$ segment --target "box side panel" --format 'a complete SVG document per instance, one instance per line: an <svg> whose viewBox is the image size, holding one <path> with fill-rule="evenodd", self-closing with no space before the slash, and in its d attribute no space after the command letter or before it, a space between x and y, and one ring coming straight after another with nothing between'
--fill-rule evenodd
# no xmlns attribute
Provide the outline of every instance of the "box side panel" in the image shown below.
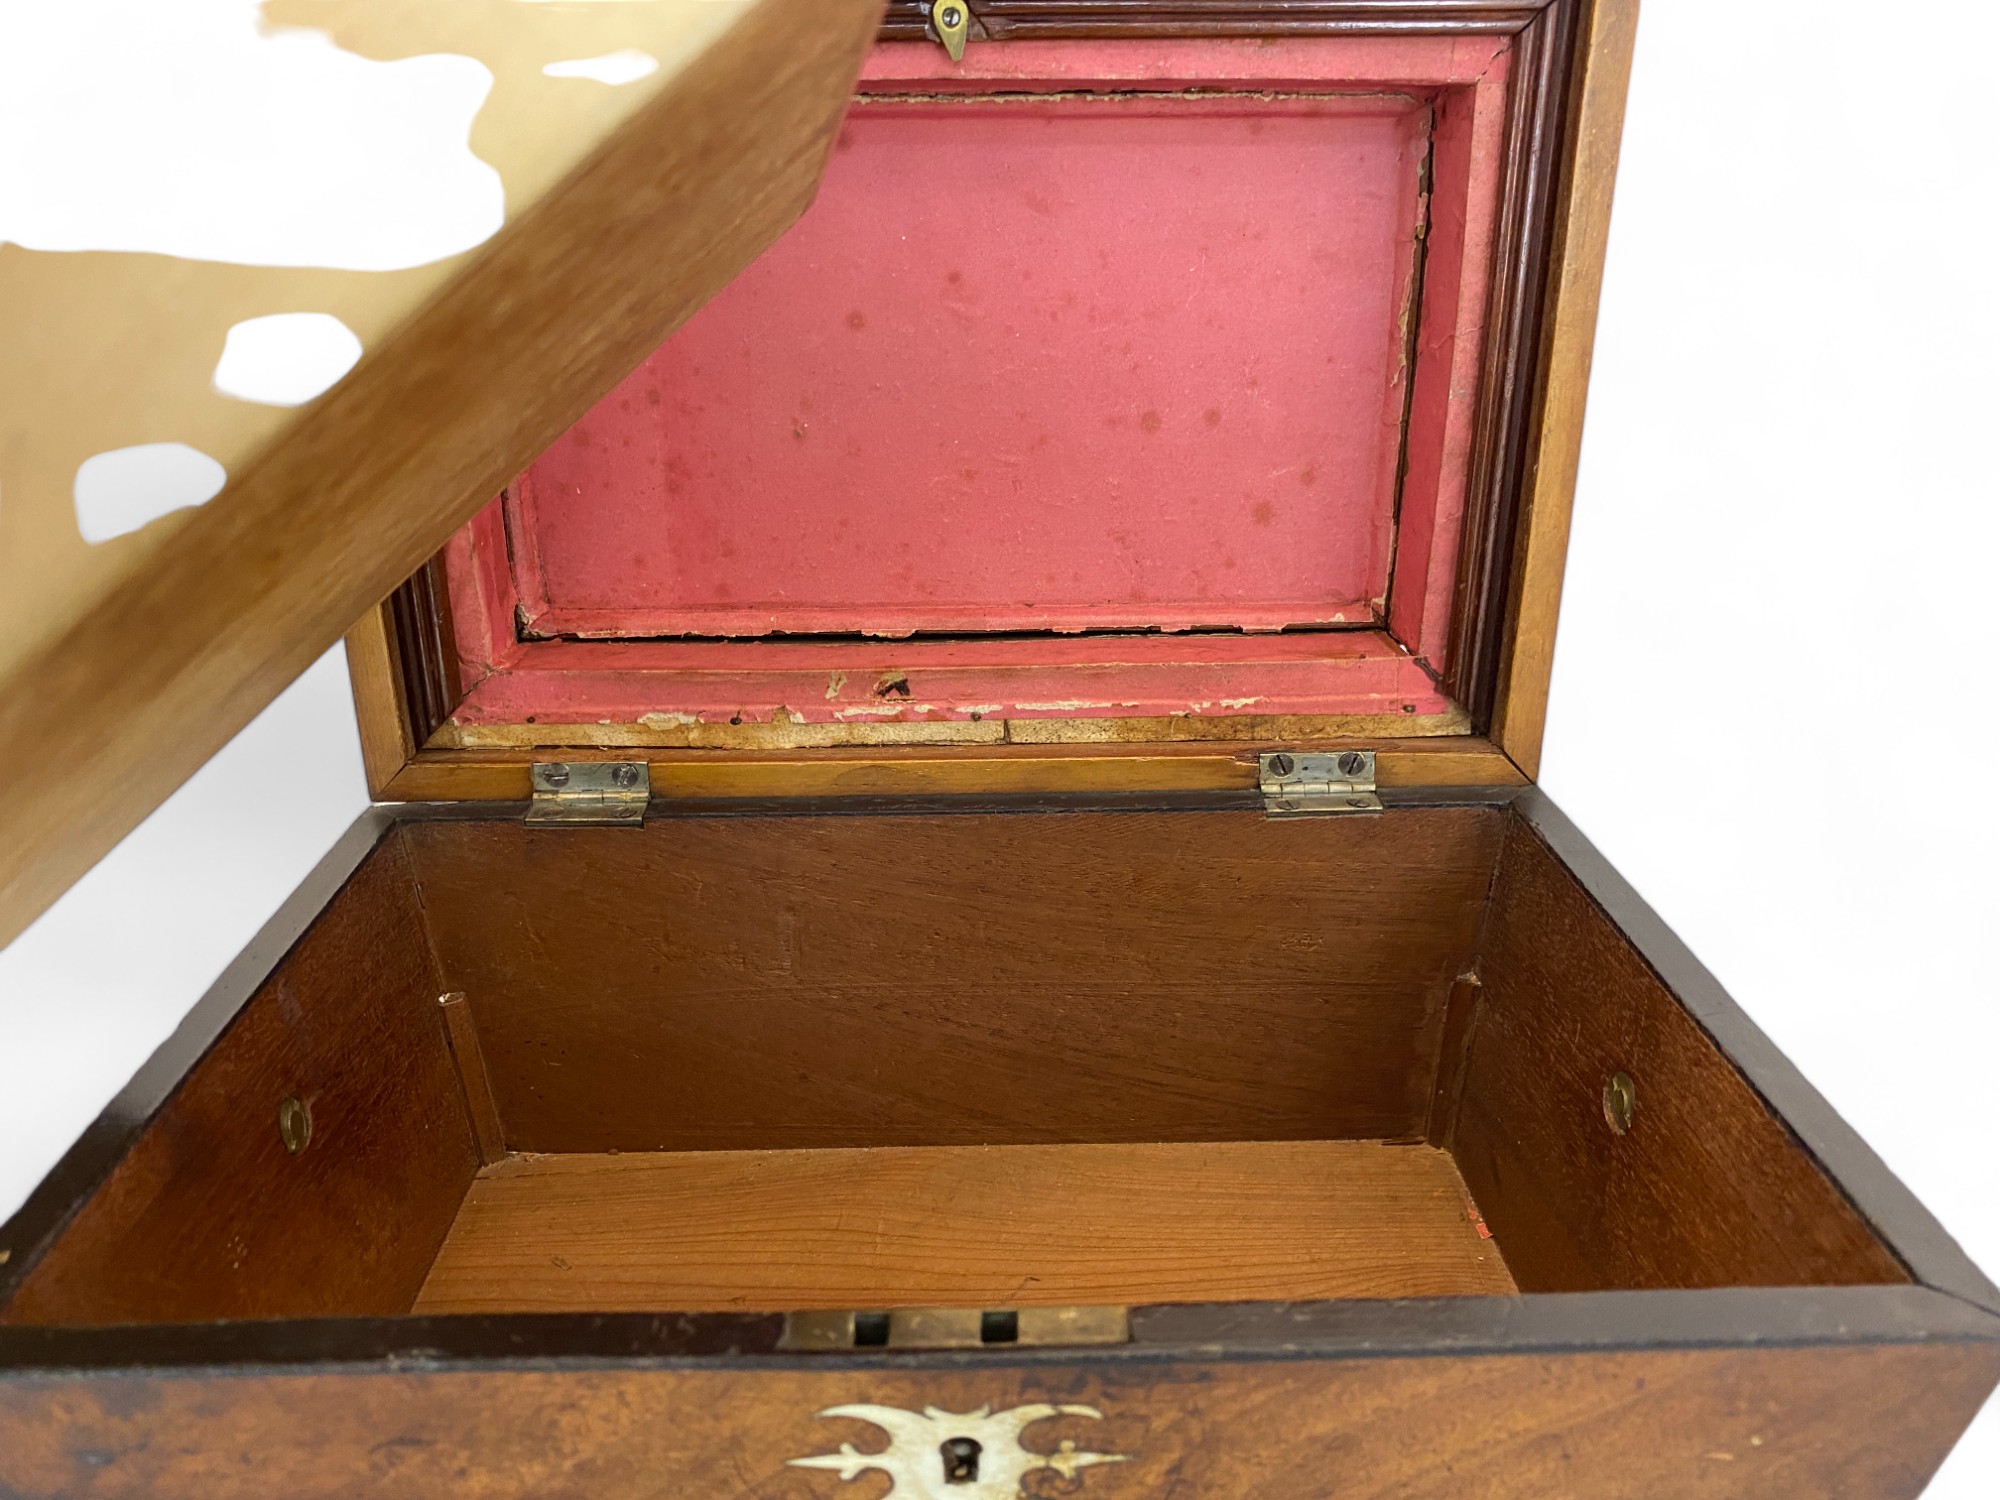
<svg viewBox="0 0 2000 1500"><path fill-rule="evenodd" d="M1524 1291L1901 1282L1910 1275L1613 922L1522 818L1508 828L1478 968L1485 992L1474 1022L1454 1147L1469 1187L1503 1245ZM1631 1083L1629 1121L1613 1123L1620 1106L1606 1097L1620 1076Z"/></svg>
<svg viewBox="0 0 2000 1500"><path fill-rule="evenodd" d="M511 1149L584 1151L1421 1136L1431 1088L1443 1000L1472 950L1496 852L1500 814L1480 808L1407 809L1388 818L1269 821L1259 812L677 818L634 829L535 829L503 822L413 824L407 829L448 984L469 997Z"/></svg>
<svg viewBox="0 0 2000 1500"><path fill-rule="evenodd" d="M0 1313L9 1323L98 1323L406 1312L476 1168L477 1158L438 1011L436 968L403 841L393 835L376 849L167 1103ZM280 1130L281 1108L295 1098L309 1121L302 1150L291 1152Z"/></svg>
<svg viewBox="0 0 2000 1500"><path fill-rule="evenodd" d="M1585 1494L1609 1500L1698 1494L1708 1500L1766 1500L1775 1495L1839 1495L1845 1500L1908 1500L1919 1492L1996 1380L1996 1347L1977 1343L1851 1347L1671 1350L1227 1363L1071 1363L926 1369L837 1361L759 1371L684 1367L492 1372L86 1378L0 1387L0 1488L22 1498L77 1494L199 1500L382 1493L462 1498L582 1493L604 1500L659 1496L752 1494L782 1500L885 1494L891 1472L896 1495L1074 1493L1100 1500L1163 1495L1319 1500L1330 1494L1506 1500ZM943 1489L940 1444L977 1432L981 1488Z"/></svg>

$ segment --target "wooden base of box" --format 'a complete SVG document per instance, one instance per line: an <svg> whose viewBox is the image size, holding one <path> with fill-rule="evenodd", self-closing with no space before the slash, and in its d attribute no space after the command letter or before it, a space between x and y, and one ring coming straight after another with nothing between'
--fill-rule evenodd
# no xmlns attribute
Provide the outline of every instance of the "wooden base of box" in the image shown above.
<svg viewBox="0 0 2000 1500"><path fill-rule="evenodd" d="M790 1310L908 1305L1006 1308L1091 1303L1276 1301L1512 1294L1515 1285L1447 1153L1418 1143L1341 1142L877 1148L807 1151L518 1156L480 1171L412 1308L417 1313Z"/></svg>

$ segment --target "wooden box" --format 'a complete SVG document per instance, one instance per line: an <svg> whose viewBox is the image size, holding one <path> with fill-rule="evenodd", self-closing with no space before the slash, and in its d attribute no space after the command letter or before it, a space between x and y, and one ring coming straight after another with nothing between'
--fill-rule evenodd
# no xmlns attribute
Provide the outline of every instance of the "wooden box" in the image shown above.
<svg viewBox="0 0 2000 1500"><path fill-rule="evenodd" d="M956 1496L1915 1496L2000 1377L2000 1295L1533 784L1633 9L1622 0L1233 4L973 3L962 60L938 46L936 14L896 3L807 218L557 442L349 638L369 769L379 800L0 1236L0 1495Z"/></svg>

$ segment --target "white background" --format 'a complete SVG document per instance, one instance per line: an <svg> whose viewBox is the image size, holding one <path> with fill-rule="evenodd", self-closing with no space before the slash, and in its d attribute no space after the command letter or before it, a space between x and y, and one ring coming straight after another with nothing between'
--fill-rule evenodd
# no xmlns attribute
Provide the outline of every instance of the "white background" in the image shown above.
<svg viewBox="0 0 2000 1500"><path fill-rule="evenodd" d="M1996 139L1988 73L2000 46L2000 8L1935 0L1888 19L1879 4L1653 0L1641 30L1605 296L1543 780L1554 796L1989 1272L2000 1272L2000 1134L1990 1077L2000 1050L2000 980L1991 952L2000 882L2000 811L1984 761L2000 737L1993 690L2000 633L1991 569L2000 532L1994 476ZM15 1205L335 838L365 800L343 668L336 656L315 668L0 960L0 1219ZM2000 1491L2000 1406L1991 1407L1930 1490L1931 1500L1987 1500Z"/></svg>

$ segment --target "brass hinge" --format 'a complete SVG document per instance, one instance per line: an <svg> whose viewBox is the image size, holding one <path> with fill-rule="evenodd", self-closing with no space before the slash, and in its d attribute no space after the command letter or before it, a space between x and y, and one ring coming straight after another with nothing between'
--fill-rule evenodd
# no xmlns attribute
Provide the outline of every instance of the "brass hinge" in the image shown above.
<svg viewBox="0 0 2000 1500"><path fill-rule="evenodd" d="M1259 759L1259 783L1267 815L1274 818L1381 812L1384 807L1376 793L1376 752L1352 750L1334 753L1298 753L1282 751L1262 754Z"/></svg>
<svg viewBox="0 0 2000 1500"><path fill-rule="evenodd" d="M577 762L536 763L531 767L532 801L524 821L531 824L586 824L635 826L643 823L650 796L649 768L645 762Z"/></svg>

